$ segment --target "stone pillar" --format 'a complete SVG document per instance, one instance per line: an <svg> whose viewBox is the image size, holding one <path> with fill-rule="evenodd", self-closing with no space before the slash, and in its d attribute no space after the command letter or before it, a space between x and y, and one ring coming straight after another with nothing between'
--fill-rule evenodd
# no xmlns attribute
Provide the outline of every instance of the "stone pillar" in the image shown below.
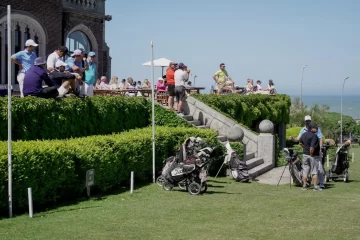
<svg viewBox="0 0 360 240"><path fill-rule="evenodd" d="M263 120L260 124L259 126L260 134L258 137L258 153L259 157L263 158L265 164L271 164L273 168L274 166L275 168L275 143L276 145L275 137L273 134L274 126L272 122L268 120Z"/></svg>

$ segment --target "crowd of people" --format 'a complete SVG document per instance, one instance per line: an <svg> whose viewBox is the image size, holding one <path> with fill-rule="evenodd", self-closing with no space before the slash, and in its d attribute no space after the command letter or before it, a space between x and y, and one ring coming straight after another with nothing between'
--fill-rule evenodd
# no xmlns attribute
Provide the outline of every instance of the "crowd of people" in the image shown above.
<svg viewBox="0 0 360 240"><path fill-rule="evenodd" d="M212 87L212 88L211 92L217 94L234 93L249 94L256 93L275 94L276 92L275 86L273 80L270 79L267 88L262 88L261 83L263 83L259 80L258 79L255 86L253 79L247 79L247 83L245 87L244 88L237 86L230 76L225 68L226 68L225 64L221 62L220 67L220 68L213 76L213 78L215 82L215 87Z"/></svg>

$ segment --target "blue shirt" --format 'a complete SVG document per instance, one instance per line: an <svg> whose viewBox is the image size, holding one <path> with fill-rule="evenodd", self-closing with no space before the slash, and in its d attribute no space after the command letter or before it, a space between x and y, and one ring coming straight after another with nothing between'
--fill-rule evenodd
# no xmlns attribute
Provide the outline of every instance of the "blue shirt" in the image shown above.
<svg viewBox="0 0 360 240"><path fill-rule="evenodd" d="M50 79L47 73L42 67L37 66L33 66L25 73L23 89L24 96L29 96L27 95L35 96L39 95L42 91L42 82L45 81L45 83L49 86L55 86L54 82Z"/></svg>
<svg viewBox="0 0 360 240"><path fill-rule="evenodd" d="M83 68L82 63L82 61L76 62L74 61L76 60L72 57L71 57L67 59L66 62L69 65L65 67L65 70L70 72L74 72L72 68L74 65L79 67L80 69Z"/></svg>
<svg viewBox="0 0 360 240"><path fill-rule="evenodd" d="M298 134L298 139L300 139L303 133L307 132L308 130L306 126L304 127L300 130L299 136ZM321 139L323 135L322 134L320 127L319 127L317 132L316 134L319 139Z"/></svg>
<svg viewBox="0 0 360 240"><path fill-rule="evenodd" d="M89 69L85 71L85 82L90 85L93 85L96 81L96 70L97 68L96 63L88 61L88 65Z"/></svg>
<svg viewBox="0 0 360 240"><path fill-rule="evenodd" d="M18 62L20 64L24 67L23 68L18 71L24 73L27 72L34 64L34 62L37 57L36 53L34 52L29 52L25 49L26 50L20 51L12 55Z"/></svg>

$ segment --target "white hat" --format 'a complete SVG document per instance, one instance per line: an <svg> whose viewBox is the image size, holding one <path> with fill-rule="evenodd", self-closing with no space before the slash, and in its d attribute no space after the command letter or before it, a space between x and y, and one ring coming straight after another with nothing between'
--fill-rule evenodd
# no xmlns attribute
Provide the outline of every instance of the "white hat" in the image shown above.
<svg viewBox="0 0 360 240"><path fill-rule="evenodd" d="M165 80L161 77L159 77L158 80Z"/></svg>
<svg viewBox="0 0 360 240"><path fill-rule="evenodd" d="M305 115L305 121L311 121L311 116L307 115L306 117Z"/></svg>
<svg viewBox="0 0 360 240"><path fill-rule="evenodd" d="M78 49L76 49L71 56L71 57L76 56L78 56L82 54L82 51Z"/></svg>
<svg viewBox="0 0 360 240"><path fill-rule="evenodd" d="M28 39L25 43L25 45L26 47L31 46L36 46L34 47L38 46L37 42L36 44L34 40L30 39Z"/></svg>
<svg viewBox="0 0 360 240"><path fill-rule="evenodd" d="M64 62L60 60L59 60L55 63L55 67L57 68L63 66L64 66L64 67L68 65L69 64L67 64Z"/></svg>

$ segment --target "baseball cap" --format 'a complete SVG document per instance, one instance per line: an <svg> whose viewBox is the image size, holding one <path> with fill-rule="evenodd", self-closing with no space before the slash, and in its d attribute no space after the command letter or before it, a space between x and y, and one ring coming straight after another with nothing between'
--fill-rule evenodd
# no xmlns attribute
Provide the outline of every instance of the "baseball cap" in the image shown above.
<svg viewBox="0 0 360 240"><path fill-rule="evenodd" d="M55 63L55 67L57 68L63 66L64 66L64 67L68 65L69 64L67 64L64 62L60 60L59 60Z"/></svg>
<svg viewBox="0 0 360 240"><path fill-rule="evenodd" d="M68 54L68 48L64 46L61 46L57 49L60 51L64 53L64 54Z"/></svg>
<svg viewBox="0 0 360 240"><path fill-rule="evenodd" d="M34 47L38 46L37 42L36 44L34 40L30 39L28 39L25 43L26 48L28 46L36 46Z"/></svg>
<svg viewBox="0 0 360 240"><path fill-rule="evenodd" d="M159 77L158 80L165 80L161 77Z"/></svg>
<svg viewBox="0 0 360 240"><path fill-rule="evenodd" d="M44 58L43 57L39 57L35 59L34 64L34 65L38 66L36 65L42 65L46 64L46 62Z"/></svg>
<svg viewBox="0 0 360 240"><path fill-rule="evenodd" d="M172 65L177 65L177 63L172 61L172 62L169 63L169 67Z"/></svg>
<svg viewBox="0 0 360 240"><path fill-rule="evenodd" d="M181 61L178 65L179 68L183 68L187 66L183 63Z"/></svg>
<svg viewBox="0 0 360 240"><path fill-rule="evenodd" d="M88 56L93 57L91 56L96 56L95 52L92 51L88 53Z"/></svg>
<svg viewBox="0 0 360 240"><path fill-rule="evenodd" d="M311 116L307 115L306 117L305 115L305 121L311 121Z"/></svg>
<svg viewBox="0 0 360 240"><path fill-rule="evenodd" d="M71 56L71 57L76 56L80 56L82 53L82 51L78 49L76 49Z"/></svg>

